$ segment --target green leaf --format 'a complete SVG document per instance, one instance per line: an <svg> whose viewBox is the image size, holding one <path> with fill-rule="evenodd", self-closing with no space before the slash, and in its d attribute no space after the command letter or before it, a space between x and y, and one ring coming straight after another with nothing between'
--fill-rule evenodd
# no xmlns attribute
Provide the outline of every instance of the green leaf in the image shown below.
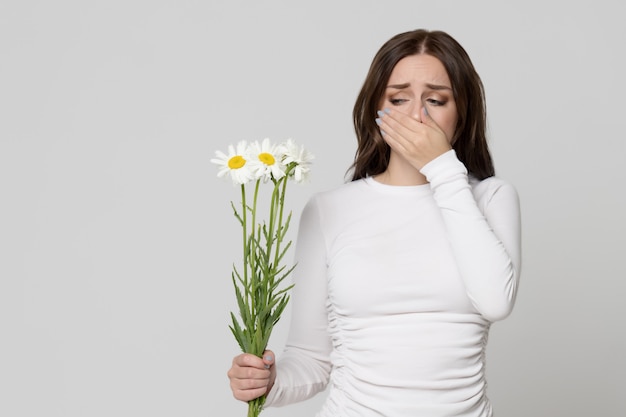
<svg viewBox="0 0 626 417"><path fill-rule="evenodd" d="M246 339L245 334L238 322L234 314L231 311L231 317L233 325L229 326L234 336L243 352L247 352L248 350L249 343Z"/></svg>

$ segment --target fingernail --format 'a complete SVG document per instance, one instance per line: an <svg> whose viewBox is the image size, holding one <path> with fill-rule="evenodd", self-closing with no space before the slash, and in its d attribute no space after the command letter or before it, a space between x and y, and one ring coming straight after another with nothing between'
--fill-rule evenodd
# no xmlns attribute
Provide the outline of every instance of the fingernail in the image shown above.
<svg viewBox="0 0 626 417"><path fill-rule="evenodd" d="M270 365L266 364L264 365L265 369L269 369L270 367Z"/></svg>
<svg viewBox="0 0 626 417"><path fill-rule="evenodd" d="M376 118L375 121L375 122L380 126L382 122L380 118Z"/></svg>
<svg viewBox="0 0 626 417"><path fill-rule="evenodd" d="M383 137L384 136L386 135L385 130L384 132L381 128L380 131Z"/></svg>
<svg viewBox="0 0 626 417"><path fill-rule="evenodd" d="M429 115L428 114L426 107L423 107L423 111L425 115Z"/></svg>
<svg viewBox="0 0 626 417"><path fill-rule="evenodd" d="M385 108L384 111L385 113L390 114L390 109L389 108Z"/></svg>
<svg viewBox="0 0 626 417"><path fill-rule="evenodd" d="M270 355L267 355L263 358L267 361L272 361L273 359L274 358Z"/></svg>
<svg viewBox="0 0 626 417"><path fill-rule="evenodd" d="M383 111L379 110L378 109L377 114L379 117L383 117L385 113Z"/></svg>

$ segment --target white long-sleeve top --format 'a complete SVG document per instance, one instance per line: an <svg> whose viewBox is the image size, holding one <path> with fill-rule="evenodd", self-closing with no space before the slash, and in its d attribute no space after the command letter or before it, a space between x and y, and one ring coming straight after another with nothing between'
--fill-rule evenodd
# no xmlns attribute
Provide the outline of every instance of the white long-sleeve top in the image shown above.
<svg viewBox="0 0 626 417"><path fill-rule="evenodd" d="M277 379L266 401L266 407L286 405L307 399L329 386L328 396L316 417L492 416L492 408L486 395L485 352L490 323L508 317L513 307L518 286L521 260L520 213L518 194L513 186L495 176L479 181L468 176L466 168L451 150L427 164L421 171L430 183L416 186L388 186L368 177L313 196L302 211L296 246L291 304L292 316L285 351L277 357Z"/></svg>

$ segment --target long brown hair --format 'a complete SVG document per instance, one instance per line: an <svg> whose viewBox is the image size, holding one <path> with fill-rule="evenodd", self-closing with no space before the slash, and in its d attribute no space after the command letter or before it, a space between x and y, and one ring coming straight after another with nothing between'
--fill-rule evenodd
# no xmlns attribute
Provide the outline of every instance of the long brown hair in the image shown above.
<svg viewBox="0 0 626 417"><path fill-rule="evenodd" d="M374 58L353 109L353 121L358 143L354 161L349 170L352 171L352 181L384 172L389 164L390 149L383 139L375 120L378 107L393 69L398 62L405 57L423 53L433 56L441 61L449 76L457 108L458 119L453 140L453 148L470 173L481 180L494 175L494 167L487 143L486 130L486 106L483 84L464 48L454 38L442 31L431 31L420 29L396 35L386 42L379 50Z"/></svg>

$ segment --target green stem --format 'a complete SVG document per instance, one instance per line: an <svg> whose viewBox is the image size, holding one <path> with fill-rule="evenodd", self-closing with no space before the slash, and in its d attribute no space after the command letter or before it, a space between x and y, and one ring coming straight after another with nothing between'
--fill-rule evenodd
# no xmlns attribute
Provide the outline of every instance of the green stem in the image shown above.
<svg viewBox="0 0 626 417"><path fill-rule="evenodd" d="M247 254L248 248L247 225L247 212L246 199L245 184L241 184L242 217L242 221L243 243L243 253L244 267L246 263L245 261ZM248 282L248 271L245 266L243 271L244 279L244 286L247 286Z"/></svg>
<svg viewBox="0 0 626 417"><path fill-rule="evenodd" d="M291 170L291 166L287 170L286 175L281 179L282 183L282 189L279 193L279 214L277 244L273 264L277 265L280 252L280 248L282 240L283 226L283 222L284 202L289 174Z"/></svg>
<svg viewBox="0 0 626 417"><path fill-rule="evenodd" d="M262 411L263 409L263 405L265 402L266 397L262 396L248 402L248 412L247 417L258 417Z"/></svg>
<svg viewBox="0 0 626 417"><path fill-rule="evenodd" d="M272 193L270 204L270 208L269 223L267 244L266 253L268 256L268 266L269 264L269 258L273 244L273 240L274 232L276 225L276 206L279 199L278 192L279 194L279 187L280 181L274 181L274 187ZM271 266L272 270L277 266L274 262Z"/></svg>
<svg viewBox="0 0 626 417"><path fill-rule="evenodd" d="M278 259L280 255L280 248L282 241L282 234L287 232L283 230L283 225L284 203L286 192L288 179L291 172L296 166L292 164L287 167L286 174L281 180L282 182L282 189L279 193L279 215L278 228L277 245L274 258L274 265L278 264Z"/></svg>
<svg viewBox="0 0 626 417"><path fill-rule="evenodd" d="M260 327L258 326L257 301L257 291L259 283L259 279L256 266L257 262L256 257L257 252L256 247L259 243L256 238L257 230L257 224L256 220L258 196L261 180L256 180L252 209L252 222L250 236L250 258L248 267L250 268L251 276L250 285L247 292L250 298L249 307L250 305L250 322L247 327L251 333L252 339L252 353L260 357L263 352L259 346L259 336Z"/></svg>

